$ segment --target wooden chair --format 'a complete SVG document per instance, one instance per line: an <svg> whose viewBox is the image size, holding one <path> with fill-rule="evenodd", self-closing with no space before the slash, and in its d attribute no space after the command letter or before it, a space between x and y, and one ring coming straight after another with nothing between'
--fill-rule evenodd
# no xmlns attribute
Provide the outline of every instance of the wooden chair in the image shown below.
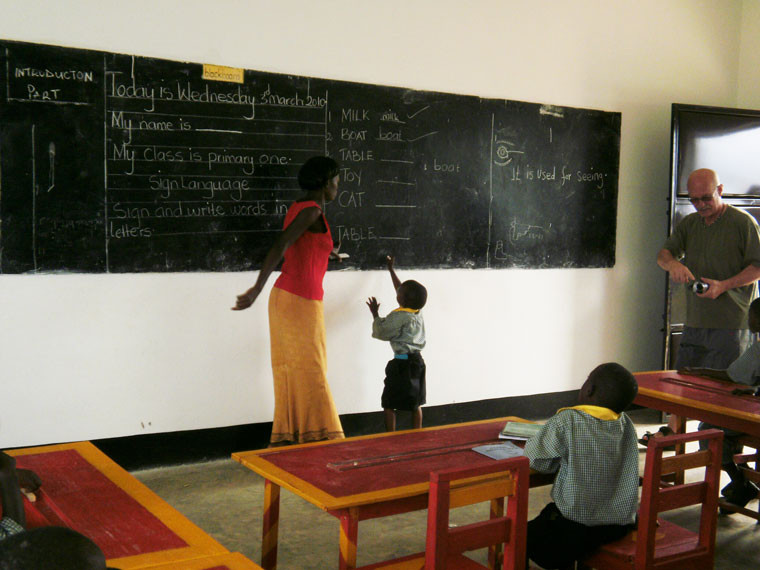
<svg viewBox="0 0 760 570"><path fill-rule="evenodd" d="M747 480L751 481L760 487L760 438L753 437L748 435L742 435L739 439L739 443L744 447L749 447L754 449L754 453L744 454L738 454L734 456L734 462L739 465ZM758 504L758 509L756 512L727 502L721 498L718 503L722 510L739 513L754 519L760 524L760 501ZM754 468L749 465L754 462Z"/></svg>
<svg viewBox="0 0 760 570"><path fill-rule="evenodd" d="M396 559L365 566L358 570L394 569L399 570L459 570L482 569L482 565L465 556L464 552L489 547L489 567L507 570L524 570L527 528L527 515L529 480L529 460L525 457L515 457L479 466L444 470L431 473L428 508L426 551ZM474 523L449 528L449 509L484 502L491 501L490 518ZM508 498L506 512L504 506L504 497Z"/></svg>
<svg viewBox="0 0 760 570"><path fill-rule="evenodd" d="M650 439L648 443L637 530L617 541L604 545L582 562L582 566L601 569L633 568L637 570L652 569L713 569L723 432L719 430L707 430ZM701 503L699 533L694 533L677 525L657 517L659 513ZM704 477L698 481L662 486L662 475L704 467ZM671 456L663 457L663 451L666 446L684 444L696 441L708 441L708 449Z"/></svg>

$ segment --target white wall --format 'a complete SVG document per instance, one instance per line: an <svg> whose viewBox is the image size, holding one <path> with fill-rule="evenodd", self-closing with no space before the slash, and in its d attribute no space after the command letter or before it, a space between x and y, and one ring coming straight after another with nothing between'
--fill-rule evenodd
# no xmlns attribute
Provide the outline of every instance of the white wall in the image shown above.
<svg viewBox="0 0 760 570"><path fill-rule="evenodd" d="M760 0L744 0L743 5L740 60L737 101L737 108L760 109Z"/></svg>
<svg viewBox="0 0 760 570"><path fill-rule="evenodd" d="M743 14L757 18L757 7L737 0L659 0L613 1L489 0L283 1L79 0L66 3L0 0L0 38L5 38L297 74L622 112L622 132L616 265L613 269L545 270L416 271L413 276L427 285L431 296L426 310L430 405L575 389L594 365L614 359L635 370L660 368L664 277L653 261L666 233L671 102L732 106L738 103L740 49L758 29L742 23ZM236 296L254 281L255 273L222 274L74 275L0 275L0 447L261 422L271 420L272 397L265 301L240 314L229 310ZM386 310L394 306L388 276L381 272L330 272L325 280L330 382L340 414L378 410L383 367L391 351L386 344L369 338L370 318L363 300L376 294ZM742 69L758 68L757 54L742 52ZM760 106L748 86L742 100Z"/></svg>

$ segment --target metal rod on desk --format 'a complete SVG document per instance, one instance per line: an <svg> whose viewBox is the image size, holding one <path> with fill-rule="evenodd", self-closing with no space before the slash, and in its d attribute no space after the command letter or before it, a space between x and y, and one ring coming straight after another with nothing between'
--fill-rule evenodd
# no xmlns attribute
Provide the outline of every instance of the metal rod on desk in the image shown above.
<svg viewBox="0 0 760 570"><path fill-rule="evenodd" d="M383 456L364 458L359 458L327 463L327 468L340 472L355 469L379 465L383 465L391 463L460 452L481 445L494 442L494 437L489 439L469 442L454 446L445 446L399 453Z"/></svg>
<svg viewBox="0 0 760 570"><path fill-rule="evenodd" d="M711 386L708 386L682 379L666 377L661 379L661 381L693 388L705 391L726 395L731 395L731 392L723 389Z"/></svg>

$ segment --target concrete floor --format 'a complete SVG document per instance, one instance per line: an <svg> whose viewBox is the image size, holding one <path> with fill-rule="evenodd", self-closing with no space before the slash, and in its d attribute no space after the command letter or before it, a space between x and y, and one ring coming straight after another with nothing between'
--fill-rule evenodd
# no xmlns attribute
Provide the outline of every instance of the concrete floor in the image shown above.
<svg viewBox="0 0 760 570"><path fill-rule="evenodd" d="M212 462L138 471L132 474L231 551L237 551L260 563L263 498L263 479L230 459ZM338 567L338 520L287 491L281 493L279 533L278 570L321 570ZM426 511L362 522L359 526L358 564L361 565L424 550ZM758 568L760 564L760 526L753 520L738 514L719 516L715 569L728 570ZM647 430L654 431L659 425L659 413L648 410L638 410L631 414L640 435ZM535 517L549 500L550 486L531 489L529 519ZM684 526L693 528L698 517L696 508L671 513L666 517ZM484 506L476 506L457 510L452 516L452 523L473 516L473 510ZM748 507L756 510L758 501L752 501ZM689 431L697 428L690 422ZM644 452L642 447L641 459L643 467Z"/></svg>

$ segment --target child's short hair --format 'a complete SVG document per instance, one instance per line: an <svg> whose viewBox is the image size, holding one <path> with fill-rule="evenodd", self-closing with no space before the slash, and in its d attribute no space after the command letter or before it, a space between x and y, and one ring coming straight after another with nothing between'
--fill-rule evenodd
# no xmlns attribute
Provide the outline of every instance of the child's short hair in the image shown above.
<svg viewBox="0 0 760 570"><path fill-rule="evenodd" d="M335 160L329 157L321 156L316 156L308 159L301 167L298 174L298 180L299 186L305 191L318 190L325 187L330 180L339 174L339 165Z"/></svg>
<svg viewBox="0 0 760 570"><path fill-rule="evenodd" d="M408 280L401 283L405 290L405 300L408 308L419 310L423 308L426 303L427 297L427 291L425 287L415 280Z"/></svg>
<svg viewBox="0 0 760 570"><path fill-rule="evenodd" d="M590 373L589 377L596 389L596 400L598 404L619 413L623 411L632 403L638 392L638 387L635 376L619 363L606 363L598 366Z"/></svg>
<svg viewBox="0 0 760 570"><path fill-rule="evenodd" d="M3 540L1 568L33 568L37 570L107 570L104 555L98 546L89 538L70 528L49 526L36 528L13 535Z"/></svg>

